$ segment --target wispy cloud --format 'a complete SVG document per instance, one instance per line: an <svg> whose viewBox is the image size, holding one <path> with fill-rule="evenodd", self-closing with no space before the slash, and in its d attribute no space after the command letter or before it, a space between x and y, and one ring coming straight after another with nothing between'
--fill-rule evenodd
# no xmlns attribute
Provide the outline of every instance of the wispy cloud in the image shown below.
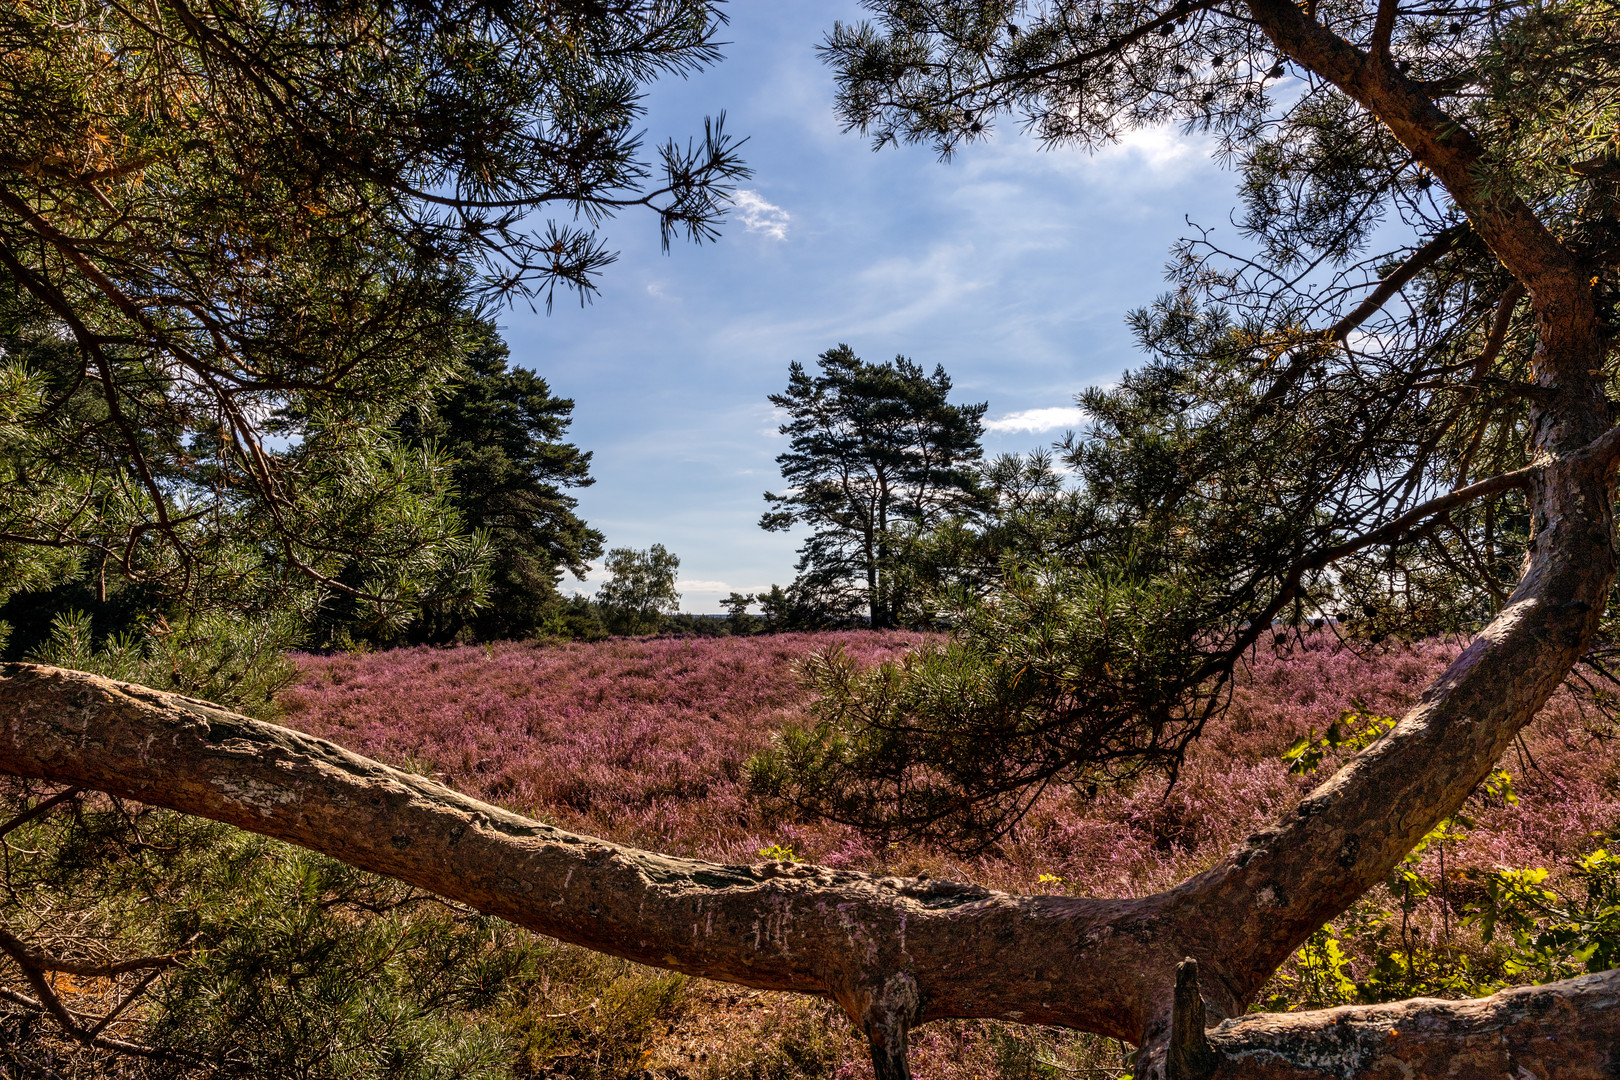
<svg viewBox="0 0 1620 1080"><path fill-rule="evenodd" d="M1017 411L984 423L986 431L999 433L1028 432L1036 433L1058 429L1076 427L1084 421L1086 415L1082 409L1076 406L1062 407L1048 407Z"/></svg>
<svg viewBox="0 0 1620 1080"><path fill-rule="evenodd" d="M762 234L776 240L785 240L791 216L782 208L771 203L752 190L742 189L735 192L733 200L739 219L748 231Z"/></svg>
<svg viewBox="0 0 1620 1080"><path fill-rule="evenodd" d="M728 593L735 591L733 587L722 581L681 579L676 582L676 587L683 592L704 593Z"/></svg>

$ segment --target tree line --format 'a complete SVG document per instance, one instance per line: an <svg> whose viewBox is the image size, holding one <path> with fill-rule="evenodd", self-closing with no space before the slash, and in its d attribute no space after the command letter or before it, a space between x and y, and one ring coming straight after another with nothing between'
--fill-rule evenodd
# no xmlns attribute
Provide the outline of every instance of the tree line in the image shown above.
<svg viewBox="0 0 1620 1080"><path fill-rule="evenodd" d="M773 505L760 524L771 532L809 525L794 581L751 596L735 592L725 599L726 622L681 614L676 582L680 559L661 545L604 551L604 536L578 516L571 490L591 485L590 453L565 440L575 402L553 395L543 377L510 363L509 350L491 321L468 319L459 369L435 395L401 412L388 431L404 454L433 455L442 463L445 521L479 551L474 580L462 589L426 596L404 611L365 604L363 563L356 558L336 571L334 587L299 629L284 623L277 639L283 647L347 648L525 639L592 640L617 633L741 634L856 626L931 625L915 565L935 529L977 520L993 502L997 473L980 471L983 405L951 405L951 380L939 365L930 375L904 356L882 365L863 362L844 344L823 354L814 378L797 361L790 366L788 390L769 399L791 417L780 430L792 440L778 463L793 492L765 497ZM137 640L155 623L186 620L183 593L108 573L106 552L19 588L0 607L10 657L39 656L66 627L90 641ZM41 370L58 351L40 340L41 327L16 313L0 332L6 353ZM606 579L593 599L561 591L565 574L581 580L603 554ZM270 425L291 431L295 418L275 415Z"/></svg>

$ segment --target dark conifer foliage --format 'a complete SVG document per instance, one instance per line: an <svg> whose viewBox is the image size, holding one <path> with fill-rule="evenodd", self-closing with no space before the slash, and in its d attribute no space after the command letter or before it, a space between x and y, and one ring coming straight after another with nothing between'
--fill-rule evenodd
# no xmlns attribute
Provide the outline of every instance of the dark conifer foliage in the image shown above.
<svg viewBox="0 0 1620 1080"><path fill-rule="evenodd" d="M450 461L451 500L467 527L485 532L490 550L488 596L483 606L471 613L428 609L410 635L427 640L451 641L464 631L481 641L531 637L561 617L558 585L565 572L583 580L589 562L603 553L603 536L576 515L577 500L567 489L590 486L590 453L564 440L575 403L553 395L544 379L525 368L509 366L509 350L490 324L482 324L471 334L466 358L468 370L431 409L407 414L400 426L409 445L435 449Z"/></svg>
<svg viewBox="0 0 1620 1080"><path fill-rule="evenodd" d="M776 458L791 492L764 495L773 508L760 519L762 528L778 532L803 522L813 529L799 553L800 593L825 595L830 618L864 599L873 627L893 626L899 602L890 578L909 531L934 527L950 512L972 508L977 498L971 466L980 458L981 419L987 405L950 405L951 381L941 366L929 374L903 355L884 365L864 362L845 344L821 354L815 376L796 361L791 365L787 390L768 399L790 417L778 430L792 439L789 450Z"/></svg>
<svg viewBox="0 0 1620 1080"><path fill-rule="evenodd" d="M615 3L367 2L87 4L24 0L0 11L0 274L7 344L0 372L0 593L106 572L184 598L185 609L311 613L329 594L344 594L376 624L401 629L421 608L466 614L485 595L485 554L457 512L446 461L397 437L396 418L435 399L478 340L467 311L509 300L550 303L558 290L587 296L613 257L594 230L604 217L633 207L652 211L665 238L711 239L741 165L718 120L694 143L643 147L641 89L660 74L692 72L716 60L720 12L704 0Z"/></svg>

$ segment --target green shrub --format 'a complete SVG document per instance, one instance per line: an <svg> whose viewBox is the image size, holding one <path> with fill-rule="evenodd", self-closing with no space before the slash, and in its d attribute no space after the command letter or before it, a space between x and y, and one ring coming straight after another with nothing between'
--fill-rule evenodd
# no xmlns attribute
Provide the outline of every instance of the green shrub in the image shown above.
<svg viewBox="0 0 1620 1080"><path fill-rule="evenodd" d="M103 960L178 954L183 962L151 983L107 1033L159 1051L158 1057L121 1063L147 1077L249 1077L266 1080L491 1080L561 1072L585 1080L606 1080L631 1070L656 1029L682 1009L687 979L569 947L320 855L224 826L99 796L79 795L10 833L0 919L16 936L56 955ZM0 1052L0 1064L19 1076L49 1055L101 1076L91 1065L106 1055L71 1045L45 1020L24 1025L11 1013L13 1044ZM58 983L67 1007L99 1017L148 973L136 972L91 984ZM15 968L7 964L0 981L18 993L30 992ZM37 794L18 782L6 798L14 810Z"/></svg>

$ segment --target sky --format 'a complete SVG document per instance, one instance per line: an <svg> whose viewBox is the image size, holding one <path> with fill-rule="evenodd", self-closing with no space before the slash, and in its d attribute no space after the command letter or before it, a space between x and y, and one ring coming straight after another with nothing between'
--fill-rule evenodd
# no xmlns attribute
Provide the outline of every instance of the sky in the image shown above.
<svg viewBox="0 0 1620 1080"><path fill-rule="evenodd" d="M832 111L833 80L814 50L835 19L860 19L855 3L744 0L730 5L724 61L704 73L659 82L648 90L648 144L700 134L704 117L726 111L726 130L748 139L742 153L755 174L741 185L719 242L697 246L678 242L664 255L651 213L625 215L602 229L620 259L602 275L600 294L584 307L560 297L552 313L514 307L499 318L515 362L542 374L556 393L576 401L571 440L593 453L594 485L577 492L581 516L604 533L609 547L643 548L658 542L679 556L683 610L713 614L728 591L750 592L791 581L800 533L766 533L758 527L765 491L783 488L774 458L787 448L766 395L784 390L790 361L812 366L817 355L842 343L870 362L906 355L927 368L944 365L959 403L987 402L985 454L1033 450L1081 424L1072 399L1087 386L1110 383L1141 361L1125 324L1125 313L1162 293L1169 246L1196 221L1230 240L1235 177L1212 162L1207 143L1171 129L1138 132L1094 155L1072 149L1044 150L1004 119L996 136L941 164L926 146L872 151L869 139L844 130ZM593 592L600 570L582 583L567 578L564 591Z"/></svg>

